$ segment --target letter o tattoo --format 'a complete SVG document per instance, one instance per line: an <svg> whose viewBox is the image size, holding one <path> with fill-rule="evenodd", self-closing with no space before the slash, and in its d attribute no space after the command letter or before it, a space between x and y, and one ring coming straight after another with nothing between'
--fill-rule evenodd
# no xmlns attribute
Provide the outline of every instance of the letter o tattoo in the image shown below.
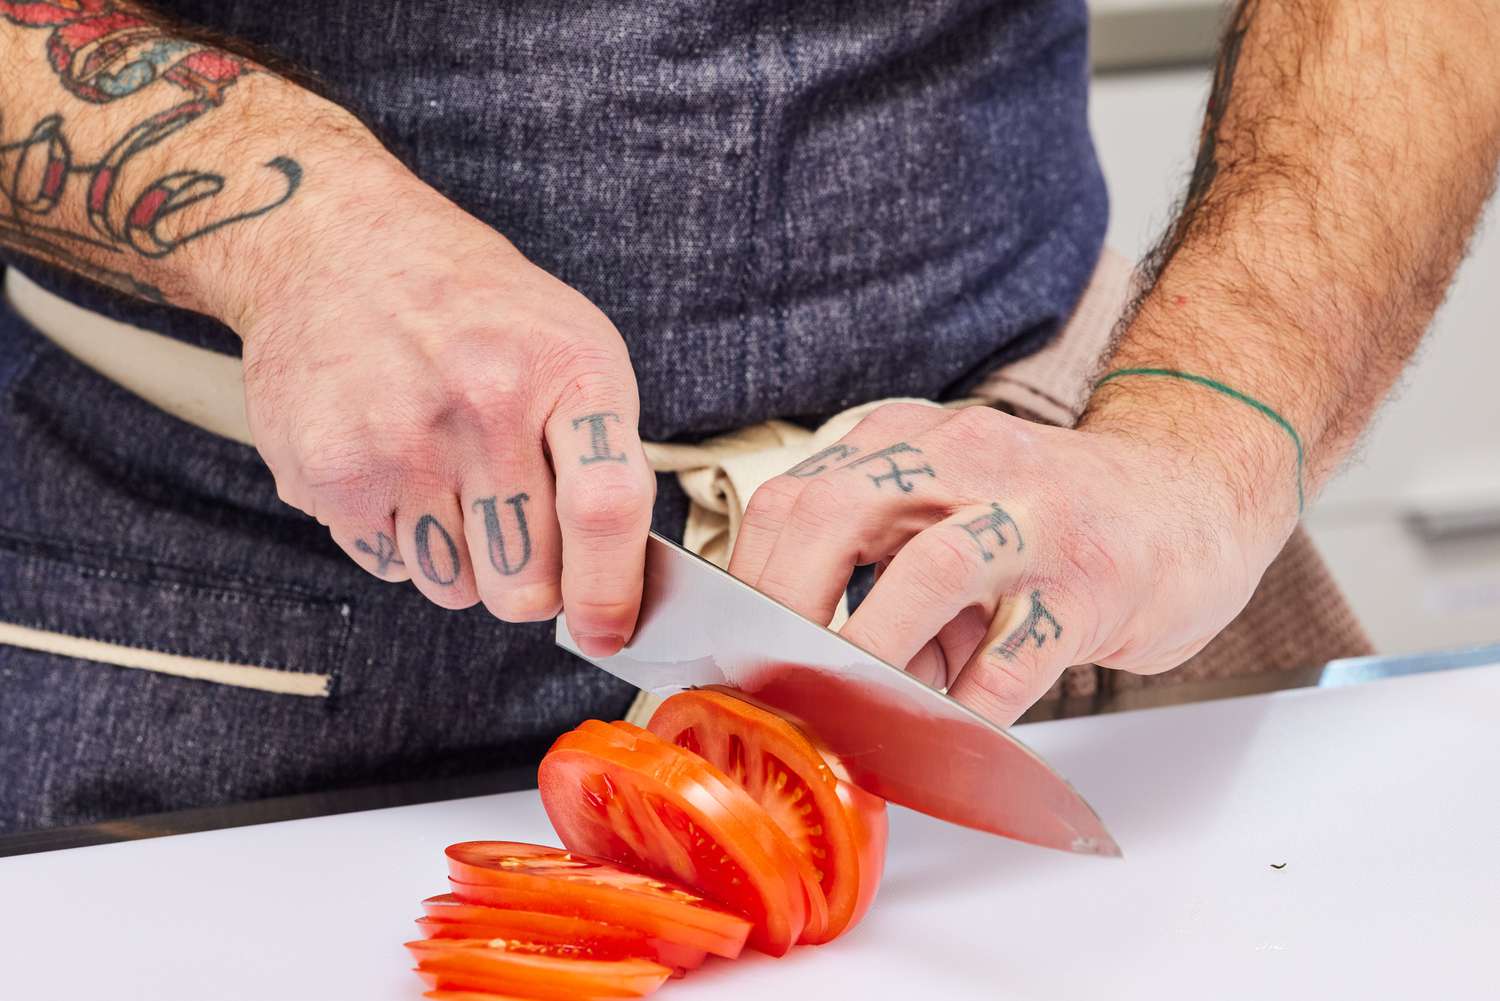
<svg viewBox="0 0 1500 1001"><path fill-rule="evenodd" d="M450 586L456 582L461 570L460 558L457 547L449 533L433 515L427 513L416 524L414 534L419 567L426 578L439 586ZM434 528L447 548L449 572L446 576L439 573L431 551L431 536Z"/></svg>

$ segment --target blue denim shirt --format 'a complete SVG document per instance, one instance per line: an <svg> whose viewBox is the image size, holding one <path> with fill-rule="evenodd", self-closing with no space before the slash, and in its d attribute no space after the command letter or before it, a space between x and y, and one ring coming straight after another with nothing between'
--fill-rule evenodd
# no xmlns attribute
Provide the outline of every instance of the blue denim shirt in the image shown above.
<svg viewBox="0 0 1500 1001"><path fill-rule="evenodd" d="M699 436L775 416L812 419L875 397L960 395L988 371L1045 343L1076 302L1098 256L1106 221L1106 195L1087 129L1087 14L1084 0L420 0L374 5L358 0L282 3L251 0L161 0L155 6L182 19L259 44L321 77L330 96L358 112L427 181L514 241L531 259L591 297L622 329L641 382L643 434L655 439ZM231 332L201 315L134 302L31 264L38 279L90 308L227 353L239 349Z"/></svg>

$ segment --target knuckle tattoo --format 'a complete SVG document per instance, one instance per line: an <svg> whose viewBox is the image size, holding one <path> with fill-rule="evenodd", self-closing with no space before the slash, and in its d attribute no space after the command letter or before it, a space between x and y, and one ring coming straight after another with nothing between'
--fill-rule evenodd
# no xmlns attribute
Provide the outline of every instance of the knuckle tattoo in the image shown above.
<svg viewBox="0 0 1500 1001"><path fill-rule="evenodd" d="M858 453L859 449L855 446L843 443L836 443L822 449L788 469L783 475L801 479L815 477L837 466L844 460Z"/></svg>
<svg viewBox="0 0 1500 1001"><path fill-rule="evenodd" d="M1019 527L1011 516L997 503L992 502L988 513L958 524L960 528L968 535L984 562L991 562L996 554L990 549L987 543L992 542L1002 549L1014 541L1017 552L1024 551L1025 545Z"/></svg>
<svg viewBox="0 0 1500 1001"><path fill-rule="evenodd" d="M844 468L861 469L876 488L881 488L887 481L904 494L913 492L918 477L936 478L936 472L923 456L922 450L902 441L884 448L848 463ZM874 472L860 468L870 463L884 463L884 467L875 465Z"/></svg>
<svg viewBox="0 0 1500 1001"><path fill-rule="evenodd" d="M459 550L452 536L433 514L427 513L418 520L414 529L414 545L420 571L427 580L441 587L452 587L458 580L463 570ZM434 534L439 550L434 554Z"/></svg>
<svg viewBox="0 0 1500 1001"><path fill-rule="evenodd" d="M364 538L357 539L354 544L358 551L374 559L374 572L380 576L385 577L392 567L405 567L405 563L400 557L395 541L389 534L379 530L375 535L375 541L372 543Z"/></svg>
<svg viewBox="0 0 1500 1001"><path fill-rule="evenodd" d="M1040 590L1033 590L1029 596L1030 605L1025 620L992 649L994 653L1005 660L1012 661L1027 647L1042 649L1050 642L1059 641L1063 633L1063 626L1043 602Z"/></svg>
<svg viewBox="0 0 1500 1001"><path fill-rule="evenodd" d="M471 508L482 515L486 540L486 552L490 563L495 570L505 576L513 576L520 573L530 563L533 553L532 540L524 506L531 498L523 491L506 498L503 503L509 509L516 531L514 536L509 536L502 524L498 494L476 499Z"/></svg>
<svg viewBox="0 0 1500 1001"><path fill-rule="evenodd" d="M624 422L617 411L603 411L588 414L572 419L570 423L573 430L577 431L587 426L591 451L580 456L579 464L585 466L606 462L623 464L628 462L628 456L622 452L612 452L609 440L609 423L620 424Z"/></svg>

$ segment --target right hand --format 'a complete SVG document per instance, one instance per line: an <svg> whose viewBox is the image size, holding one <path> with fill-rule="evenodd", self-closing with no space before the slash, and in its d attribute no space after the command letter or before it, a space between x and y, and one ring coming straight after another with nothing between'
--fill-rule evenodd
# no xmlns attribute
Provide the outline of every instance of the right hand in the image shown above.
<svg viewBox="0 0 1500 1001"><path fill-rule="evenodd" d="M308 186L299 210L262 223L253 239L262 247L252 289L220 313L244 338L246 406L255 443L273 473L282 499L326 524L338 545L361 566L387 581L411 580L431 602L453 610L481 602L500 619L514 622L547 620L566 607L572 632L586 652L603 656L617 651L635 629L655 484L638 436L639 395L626 347L612 323L584 296L527 261L515 247L382 154L366 158L342 178Z"/></svg>

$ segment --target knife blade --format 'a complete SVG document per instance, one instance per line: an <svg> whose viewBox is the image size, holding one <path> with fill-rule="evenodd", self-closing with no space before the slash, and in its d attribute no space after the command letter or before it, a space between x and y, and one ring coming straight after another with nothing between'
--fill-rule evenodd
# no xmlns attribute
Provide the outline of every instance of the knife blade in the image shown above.
<svg viewBox="0 0 1500 1001"><path fill-rule="evenodd" d="M1090 806L1068 782L1014 736L944 694L757 591L708 562L652 532L647 544L643 603L632 641L613 657L593 658L580 652L562 615L557 620L557 643L634 686L664 696L690 688L715 687L764 706L796 723L837 759L853 782L874 794L944 820L1026 842L1078 853L1117 856L1122 852Z"/></svg>

